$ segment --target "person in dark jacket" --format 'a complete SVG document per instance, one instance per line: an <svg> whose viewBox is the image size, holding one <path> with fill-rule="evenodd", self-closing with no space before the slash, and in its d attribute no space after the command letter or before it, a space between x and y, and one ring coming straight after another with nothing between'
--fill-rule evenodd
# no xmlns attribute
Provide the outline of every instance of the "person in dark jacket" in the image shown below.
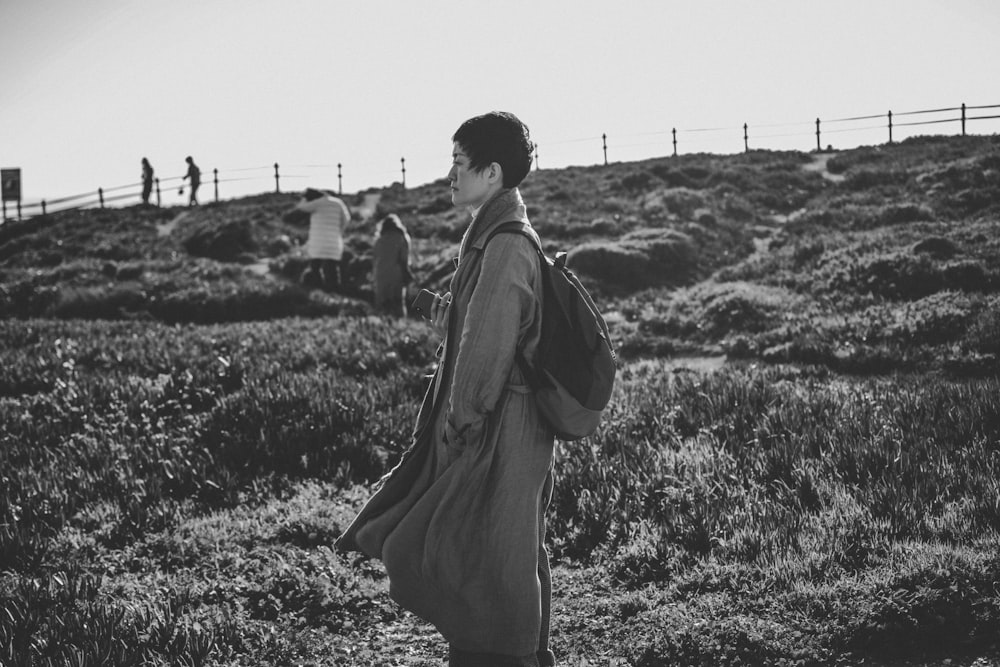
<svg viewBox="0 0 1000 667"><path fill-rule="evenodd" d="M186 159L188 166L187 172L182 180L190 179L190 191L189 206L193 206L198 204L197 197L197 191L200 185L200 177L201 173L199 168L194 162L192 156L187 156ZM183 184L179 192L183 195Z"/></svg>
<svg viewBox="0 0 1000 667"><path fill-rule="evenodd" d="M407 284L411 282L410 263L410 237L400 218L394 214L390 214L379 222L373 248L374 306L379 312L398 317L407 315L404 296Z"/></svg>
<svg viewBox="0 0 1000 667"><path fill-rule="evenodd" d="M142 169L142 201L143 205L148 205L153 185L154 171L149 161L146 157L143 157L141 161Z"/></svg>

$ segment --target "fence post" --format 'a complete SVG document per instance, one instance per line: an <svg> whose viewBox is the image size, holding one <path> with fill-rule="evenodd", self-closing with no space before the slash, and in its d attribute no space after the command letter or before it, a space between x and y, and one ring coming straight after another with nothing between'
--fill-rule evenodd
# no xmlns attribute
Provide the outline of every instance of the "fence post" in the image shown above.
<svg viewBox="0 0 1000 667"><path fill-rule="evenodd" d="M538 147L537 142L534 146L534 153L535 169L536 171L540 169L539 164L539 160Z"/></svg>
<svg viewBox="0 0 1000 667"><path fill-rule="evenodd" d="M672 128L673 157L677 157L677 133L676 128Z"/></svg>
<svg viewBox="0 0 1000 667"><path fill-rule="evenodd" d="M966 104L962 102L961 109L961 120L962 136L966 136Z"/></svg>
<svg viewBox="0 0 1000 667"><path fill-rule="evenodd" d="M161 207L161 198L160 181L159 177L155 177L154 179L156 194L157 207Z"/></svg>
<svg viewBox="0 0 1000 667"><path fill-rule="evenodd" d="M100 206L103 210L104 206L104 202L103 189L99 187L98 191L100 203Z"/></svg>
<svg viewBox="0 0 1000 667"><path fill-rule="evenodd" d="M749 152L748 141L748 124L744 122L743 130L744 128L744 136L745 152Z"/></svg>
<svg viewBox="0 0 1000 667"><path fill-rule="evenodd" d="M43 199L41 202L42 215L45 216L46 214L46 201Z"/></svg>
<svg viewBox="0 0 1000 667"><path fill-rule="evenodd" d="M280 193L279 174L279 164L274 162L275 177L275 181L276 193Z"/></svg>
<svg viewBox="0 0 1000 667"><path fill-rule="evenodd" d="M820 120L818 117L815 122L816 122L816 139L817 143L816 146L817 152L821 152L821 139L820 124Z"/></svg>
<svg viewBox="0 0 1000 667"><path fill-rule="evenodd" d="M337 163L338 174L337 176L338 180L338 195L342 195L342 163Z"/></svg>
<svg viewBox="0 0 1000 667"><path fill-rule="evenodd" d="M889 138L888 143L891 144L893 143L892 128L893 130L892 119L892 113L890 109L888 115L888 124Z"/></svg>
<svg viewBox="0 0 1000 667"><path fill-rule="evenodd" d="M218 186L219 182L218 177L218 168L213 168L213 176L214 192L215 202L218 203L219 199L219 191Z"/></svg>
<svg viewBox="0 0 1000 667"><path fill-rule="evenodd" d="M602 135L603 152L604 158L604 165L606 166L608 165L607 154L606 133Z"/></svg>
<svg viewBox="0 0 1000 667"><path fill-rule="evenodd" d="M400 162L401 160L402 185L405 190L406 184L406 180L405 173L406 175L405 162L405 158L401 158Z"/></svg>

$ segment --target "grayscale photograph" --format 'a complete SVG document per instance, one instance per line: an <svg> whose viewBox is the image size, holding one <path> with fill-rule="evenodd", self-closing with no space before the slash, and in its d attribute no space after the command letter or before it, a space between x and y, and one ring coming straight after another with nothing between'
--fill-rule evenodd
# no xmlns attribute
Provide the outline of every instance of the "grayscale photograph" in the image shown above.
<svg viewBox="0 0 1000 667"><path fill-rule="evenodd" d="M1000 4L993 0L601 0L0 0L0 667L1000 667Z"/></svg>

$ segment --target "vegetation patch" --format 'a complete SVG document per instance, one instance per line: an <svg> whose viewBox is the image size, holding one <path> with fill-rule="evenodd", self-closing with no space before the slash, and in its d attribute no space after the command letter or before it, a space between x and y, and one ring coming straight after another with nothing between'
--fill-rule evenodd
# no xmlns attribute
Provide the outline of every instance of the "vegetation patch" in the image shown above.
<svg viewBox="0 0 1000 667"><path fill-rule="evenodd" d="M614 396L599 431L585 441L558 444L547 540L554 564L552 647L565 664L712 665L996 664L1000 637L1000 288L999 196L1000 144L995 137L924 138L837 153L826 164L844 180L823 179L806 153L754 151L732 156L697 155L531 173L521 189L548 252L565 250L607 317L621 363ZM0 589L0 663L7 665L441 664L448 649L432 628L394 606L380 562L333 552L332 545L382 476L404 453L439 342L426 323L371 315L371 236L379 216L394 211L405 221L412 239L414 284L447 291L468 213L452 208L446 180L415 188L394 187L344 196L355 212L348 233L341 290L329 293L300 286L307 222L283 217L298 195L274 194L190 208L136 207L61 213L0 228Z"/></svg>

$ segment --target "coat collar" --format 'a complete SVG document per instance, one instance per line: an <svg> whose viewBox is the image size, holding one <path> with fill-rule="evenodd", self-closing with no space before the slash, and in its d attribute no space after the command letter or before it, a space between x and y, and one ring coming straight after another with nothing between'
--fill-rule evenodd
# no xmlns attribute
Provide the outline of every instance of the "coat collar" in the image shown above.
<svg viewBox="0 0 1000 667"><path fill-rule="evenodd" d="M481 251L494 228L503 223L513 221L528 222L526 209L519 191L516 187L500 190L480 208L470 225L462 244L461 253L470 247Z"/></svg>

